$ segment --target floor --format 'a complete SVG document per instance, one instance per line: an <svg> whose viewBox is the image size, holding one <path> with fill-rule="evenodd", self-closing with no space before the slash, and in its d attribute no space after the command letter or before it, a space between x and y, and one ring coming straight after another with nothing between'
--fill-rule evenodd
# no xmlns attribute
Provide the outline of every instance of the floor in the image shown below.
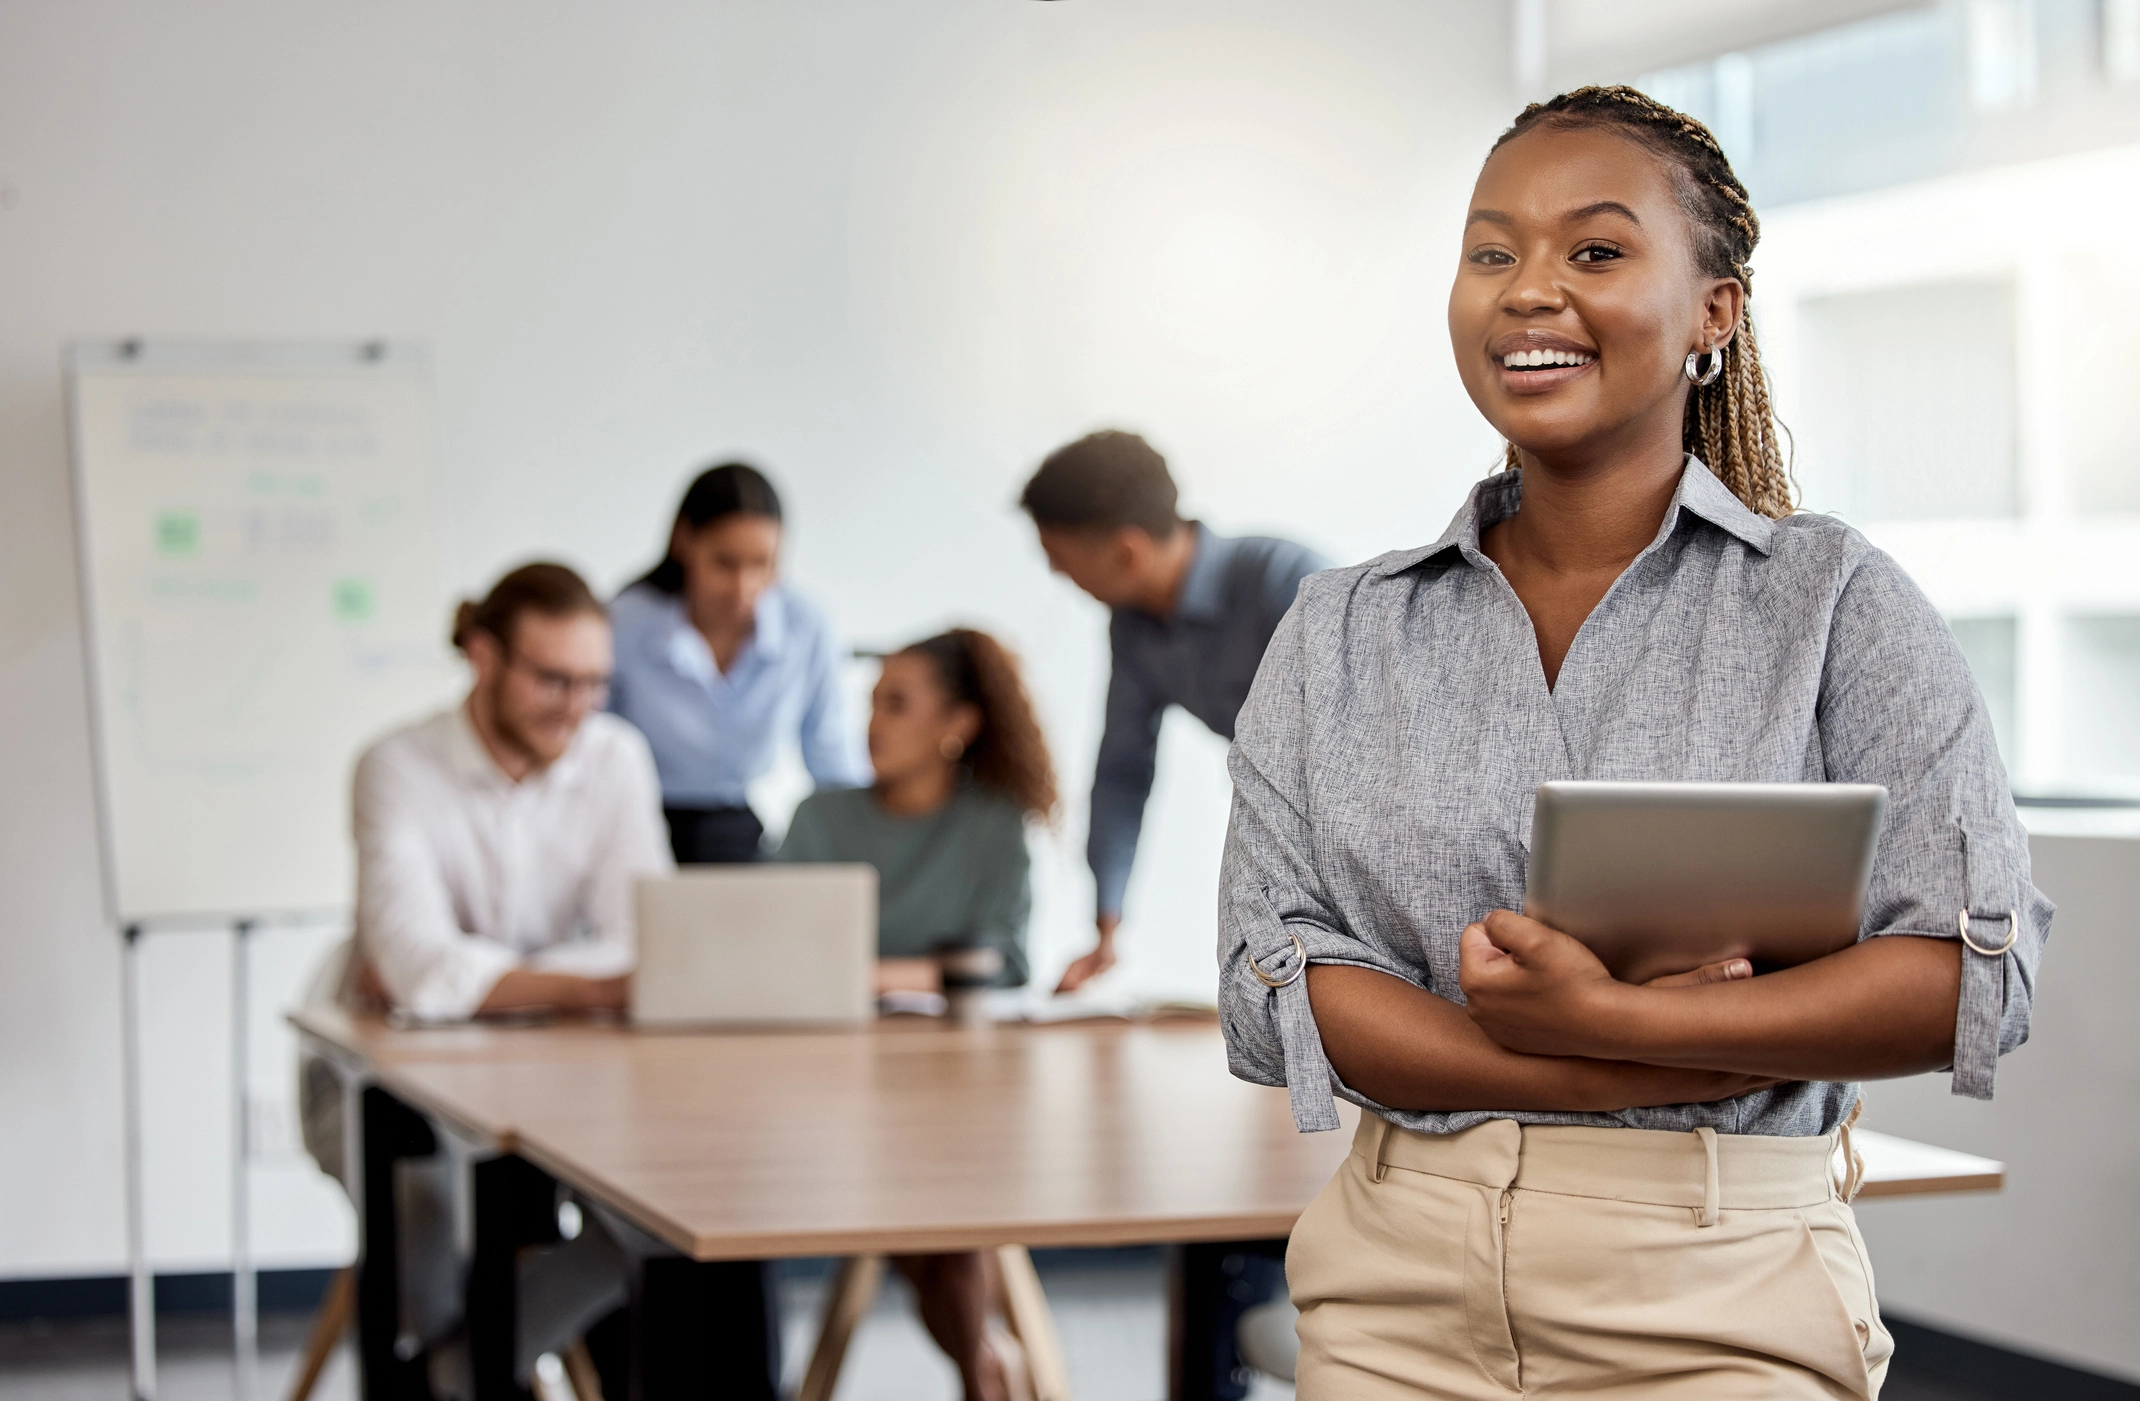
<svg viewBox="0 0 2140 1401"><path fill-rule="evenodd" d="M1089 1401L1159 1401L1163 1394L1163 1274L1156 1254L1110 1253L1089 1261L1059 1257L1042 1262L1043 1279L1056 1313L1076 1395ZM2065 1401L2140 1397L2140 1389L2071 1372L2051 1381L2040 1364L1899 1323L1897 1356L1882 1401L2034 1401L2053 1393ZM123 1319L98 1319L0 1324L0 1401L119 1401L126 1396L127 1337ZM892 1280L850 1348L839 1401L956 1401L955 1378L916 1321L904 1284ZM161 1319L159 1401L228 1401L239 1394L233 1380L226 1315L192 1314ZM309 1321L301 1315L265 1316L255 1401L280 1401ZM789 1279L785 1289L790 1383L799 1378L814 1332L823 1283L822 1276ZM354 1373L345 1346L314 1393L318 1401L355 1401ZM1292 1387L1265 1379L1252 1391L1252 1401L1290 1401Z"/></svg>
<svg viewBox="0 0 2140 1401"><path fill-rule="evenodd" d="M1157 1256L1105 1257L1103 1263L1043 1266L1043 1279L1058 1321L1075 1395L1088 1401L1159 1401L1164 1392L1163 1274ZM80 1321L0 1324L0 1401L119 1401L126 1396L127 1336L123 1320L100 1318ZM957 1401L956 1377L917 1321L904 1282L892 1279L850 1347L838 1401ZM159 1401L228 1401L235 1396L227 1315L169 1315L159 1321ZM300 1315L267 1315L262 1320L262 1348L254 1401L281 1401L309 1320ZM823 1279L790 1279L785 1287L786 1353L790 1386L799 1379L814 1339ZM314 1392L315 1401L355 1401L354 1372L345 1345ZM1292 1387L1265 1379L1252 1393L1252 1401L1290 1401Z"/></svg>

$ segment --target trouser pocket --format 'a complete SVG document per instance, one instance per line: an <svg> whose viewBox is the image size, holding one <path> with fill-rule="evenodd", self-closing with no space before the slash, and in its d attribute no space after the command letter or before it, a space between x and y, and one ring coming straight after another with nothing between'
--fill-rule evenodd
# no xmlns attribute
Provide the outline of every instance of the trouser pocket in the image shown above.
<svg viewBox="0 0 2140 1401"><path fill-rule="evenodd" d="M1380 1401L1505 1397L1515 1389L1516 1357L1504 1295L1500 1190L1408 1170L1388 1169L1377 1182L1372 1167L1352 1155L1295 1225L1287 1258L1287 1278L1299 1316L1298 1395L1305 1401Z"/></svg>

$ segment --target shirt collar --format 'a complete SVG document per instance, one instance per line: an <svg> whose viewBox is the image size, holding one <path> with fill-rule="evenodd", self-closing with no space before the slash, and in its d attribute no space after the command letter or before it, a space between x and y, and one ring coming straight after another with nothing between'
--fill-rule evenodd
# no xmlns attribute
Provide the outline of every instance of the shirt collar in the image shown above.
<svg viewBox="0 0 2140 1401"><path fill-rule="evenodd" d="M718 673L709 647L690 621L681 595L666 595L659 602L668 626L654 637L655 646L673 668L685 676L711 686ZM752 632L745 642L737 660L753 655L764 660L775 660L784 654L794 633L792 613L784 591L777 584L762 593L756 607Z"/></svg>
<svg viewBox="0 0 2140 1401"><path fill-rule="evenodd" d="M1178 594L1173 614L1177 618L1199 621L1214 621L1222 617L1225 607L1224 586L1231 560L1238 547L1237 541L1216 534L1197 522L1188 522L1185 527L1196 532L1194 553Z"/></svg>
<svg viewBox="0 0 2140 1401"><path fill-rule="evenodd" d="M1680 480L1656 537L1662 541L1674 531L1683 510L1705 520L1765 555L1771 552L1776 524L1746 507L1698 457L1686 455ZM1521 500L1521 469L1495 473L1476 483L1442 535L1432 544L1388 556L1370 572L1378 578L1398 574L1454 547L1476 556L1484 530L1514 514Z"/></svg>
<svg viewBox="0 0 2140 1401"><path fill-rule="evenodd" d="M586 726L584 721L563 755L553 763L532 773L517 783L500 768L476 732L470 712L468 699L452 709L446 744L447 761L455 774L469 783L509 789L547 783L570 784L581 767Z"/></svg>
<svg viewBox="0 0 2140 1401"><path fill-rule="evenodd" d="M1753 511L1737 498L1699 458L1689 453L1674 503L1675 509L1689 511L1766 555L1772 551L1776 526L1774 521ZM1667 526L1673 523L1673 512L1667 512Z"/></svg>

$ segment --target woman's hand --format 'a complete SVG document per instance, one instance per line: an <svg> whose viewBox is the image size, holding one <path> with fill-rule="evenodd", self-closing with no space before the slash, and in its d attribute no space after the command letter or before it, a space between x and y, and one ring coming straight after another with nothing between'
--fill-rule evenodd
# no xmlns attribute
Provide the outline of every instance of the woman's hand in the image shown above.
<svg viewBox="0 0 2140 1401"><path fill-rule="evenodd" d="M1540 1055L1594 1055L1592 1031L1610 1016L1616 983L1599 959L1579 941L1514 911L1498 910L1463 930L1460 942L1460 982L1470 1019L1505 1049Z"/></svg>
<svg viewBox="0 0 2140 1401"><path fill-rule="evenodd" d="M1460 980L1471 1019L1504 1048L1533 1054L1611 1056L1603 1036L1630 987L1615 981L1594 954L1577 940L1518 913L1500 909L1464 930L1460 944ZM1753 970L1747 960L1734 958L1647 981L1645 988L1693 987L1750 978Z"/></svg>

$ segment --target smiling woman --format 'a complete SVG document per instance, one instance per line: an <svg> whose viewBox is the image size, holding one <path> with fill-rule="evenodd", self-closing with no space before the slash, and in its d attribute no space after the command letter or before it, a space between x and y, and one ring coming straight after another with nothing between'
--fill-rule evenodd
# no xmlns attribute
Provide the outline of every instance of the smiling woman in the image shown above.
<svg viewBox="0 0 2140 1401"><path fill-rule="evenodd" d="M1732 286L1737 329L1705 336L1680 364L1694 387L1683 409L1682 440L1685 450L1701 458L1752 509L1774 518L1790 514L1793 499L1750 315L1743 306L1752 289L1751 256L1761 231L1748 195L1711 134L1700 123L1629 88L1589 88L1532 107L1496 142L1496 150L1539 125L1571 132L1587 126L1637 141L1662 160L1689 237L1686 242L1695 273ZM1606 225L1569 254L1571 263L1596 269L1630 255L1624 238L1642 224L1632 207L1608 198L1571 210L1563 217L1572 226L1601 220ZM1507 369L1588 362L1596 359L1596 347L1554 340L1552 331L1536 331L1537 343L1511 337L1501 358ZM1483 269L1514 265L1511 255L1487 238L1467 252L1467 264ZM1501 210L1474 208L1471 223L1508 228L1510 216ZM1511 442L1507 466L1520 467L1519 452Z"/></svg>
<svg viewBox="0 0 2140 1401"><path fill-rule="evenodd" d="M1758 222L1707 130L1629 89L1583 89L1529 109L1492 149L1476 184L1449 304L1451 340L1469 397L1510 444L1508 470L1480 483L1439 541L1308 579L1267 651L1229 759L1236 794L1221 888L1221 1008L1236 1073L1288 1088L1302 1129L1336 1128L1332 1091L1365 1107L1353 1154L1295 1228L1286 1269L1300 1317L1303 1399L1580 1393L1603 1397L1877 1397L1890 1353L1851 1208L1828 1171L1865 1080L1952 1067L1955 1093L1988 1099L1998 1057L2024 1039L2050 906L2036 890L1983 703L1947 627L1896 564L1834 518L1794 513L1745 304ZM1761 976L1739 960L1623 985L1581 943L1520 915L1534 790L1563 779L1875 783L1891 795L1856 946Z"/></svg>

